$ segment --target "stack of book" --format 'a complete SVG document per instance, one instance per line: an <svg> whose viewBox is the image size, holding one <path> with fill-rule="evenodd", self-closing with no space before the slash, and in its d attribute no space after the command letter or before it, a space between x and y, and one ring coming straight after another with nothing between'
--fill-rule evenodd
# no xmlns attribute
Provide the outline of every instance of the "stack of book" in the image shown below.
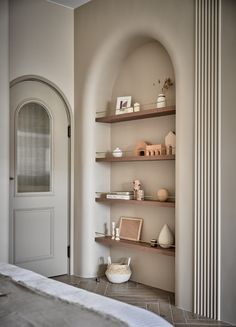
<svg viewBox="0 0 236 327"><path fill-rule="evenodd" d="M107 193L106 198L109 199L115 199L130 200L134 199L134 192L132 191L115 191L117 192L113 192Z"/></svg>

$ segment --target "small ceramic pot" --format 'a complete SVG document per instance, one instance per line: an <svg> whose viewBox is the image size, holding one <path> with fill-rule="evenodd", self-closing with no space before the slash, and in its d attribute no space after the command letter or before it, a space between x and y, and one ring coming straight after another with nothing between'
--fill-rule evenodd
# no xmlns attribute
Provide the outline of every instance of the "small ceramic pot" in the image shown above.
<svg viewBox="0 0 236 327"><path fill-rule="evenodd" d="M122 157L123 154L121 149L118 147L114 150L113 149L112 155L115 157Z"/></svg>
<svg viewBox="0 0 236 327"><path fill-rule="evenodd" d="M157 239L151 239L150 243L151 247L157 247Z"/></svg>
<svg viewBox="0 0 236 327"><path fill-rule="evenodd" d="M158 95L157 100L157 108L167 107L166 106L166 98L164 94L162 93Z"/></svg>

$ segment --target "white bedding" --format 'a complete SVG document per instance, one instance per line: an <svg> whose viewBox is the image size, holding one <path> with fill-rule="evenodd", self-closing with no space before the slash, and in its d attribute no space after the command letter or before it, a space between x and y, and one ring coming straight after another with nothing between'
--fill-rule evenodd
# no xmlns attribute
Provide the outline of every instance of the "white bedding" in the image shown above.
<svg viewBox="0 0 236 327"><path fill-rule="evenodd" d="M37 292L43 293L60 299L70 303L78 304L101 313L112 316L126 323L131 327L168 327L173 326L159 316L146 310L124 303L96 294L47 278L36 273L23 269L16 266L4 263L0 263L0 274L10 277L13 280Z"/></svg>

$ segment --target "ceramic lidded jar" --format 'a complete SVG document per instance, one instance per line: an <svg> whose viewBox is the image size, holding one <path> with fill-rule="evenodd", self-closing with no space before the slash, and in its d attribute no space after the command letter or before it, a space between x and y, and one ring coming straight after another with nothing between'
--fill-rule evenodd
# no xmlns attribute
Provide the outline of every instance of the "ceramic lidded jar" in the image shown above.
<svg viewBox="0 0 236 327"><path fill-rule="evenodd" d="M174 236L172 232L167 224L165 224L162 228L159 235L158 240L159 245L164 248L168 248L172 246L174 243Z"/></svg>
<svg viewBox="0 0 236 327"><path fill-rule="evenodd" d="M158 95L157 100L157 108L167 107L166 106L166 98L165 94L162 93Z"/></svg>
<svg viewBox="0 0 236 327"><path fill-rule="evenodd" d="M127 281L130 279L131 273L130 264L131 258L128 258L128 263L126 264L115 263L111 263L111 257L108 257L108 264L106 272L105 271L106 276L110 282L115 283L122 283Z"/></svg>
<svg viewBox="0 0 236 327"><path fill-rule="evenodd" d="M113 150L112 155L115 157L122 157L123 154L121 149L118 147L117 148Z"/></svg>

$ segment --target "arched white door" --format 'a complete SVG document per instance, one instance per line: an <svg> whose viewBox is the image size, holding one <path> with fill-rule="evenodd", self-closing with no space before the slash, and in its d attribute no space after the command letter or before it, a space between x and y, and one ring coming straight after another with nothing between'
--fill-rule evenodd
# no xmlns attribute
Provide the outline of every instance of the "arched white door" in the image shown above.
<svg viewBox="0 0 236 327"><path fill-rule="evenodd" d="M38 81L23 81L12 86L10 91L11 129L11 140L10 147L11 151L10 170L10 250L11 262L24 268L29 269L47 276L54 276L68 273L67 247L68 243L68 212L69 194L68 189L68 153L69 149L68 132L68 120L65 105L58 93L48 85Z"/></svg>

